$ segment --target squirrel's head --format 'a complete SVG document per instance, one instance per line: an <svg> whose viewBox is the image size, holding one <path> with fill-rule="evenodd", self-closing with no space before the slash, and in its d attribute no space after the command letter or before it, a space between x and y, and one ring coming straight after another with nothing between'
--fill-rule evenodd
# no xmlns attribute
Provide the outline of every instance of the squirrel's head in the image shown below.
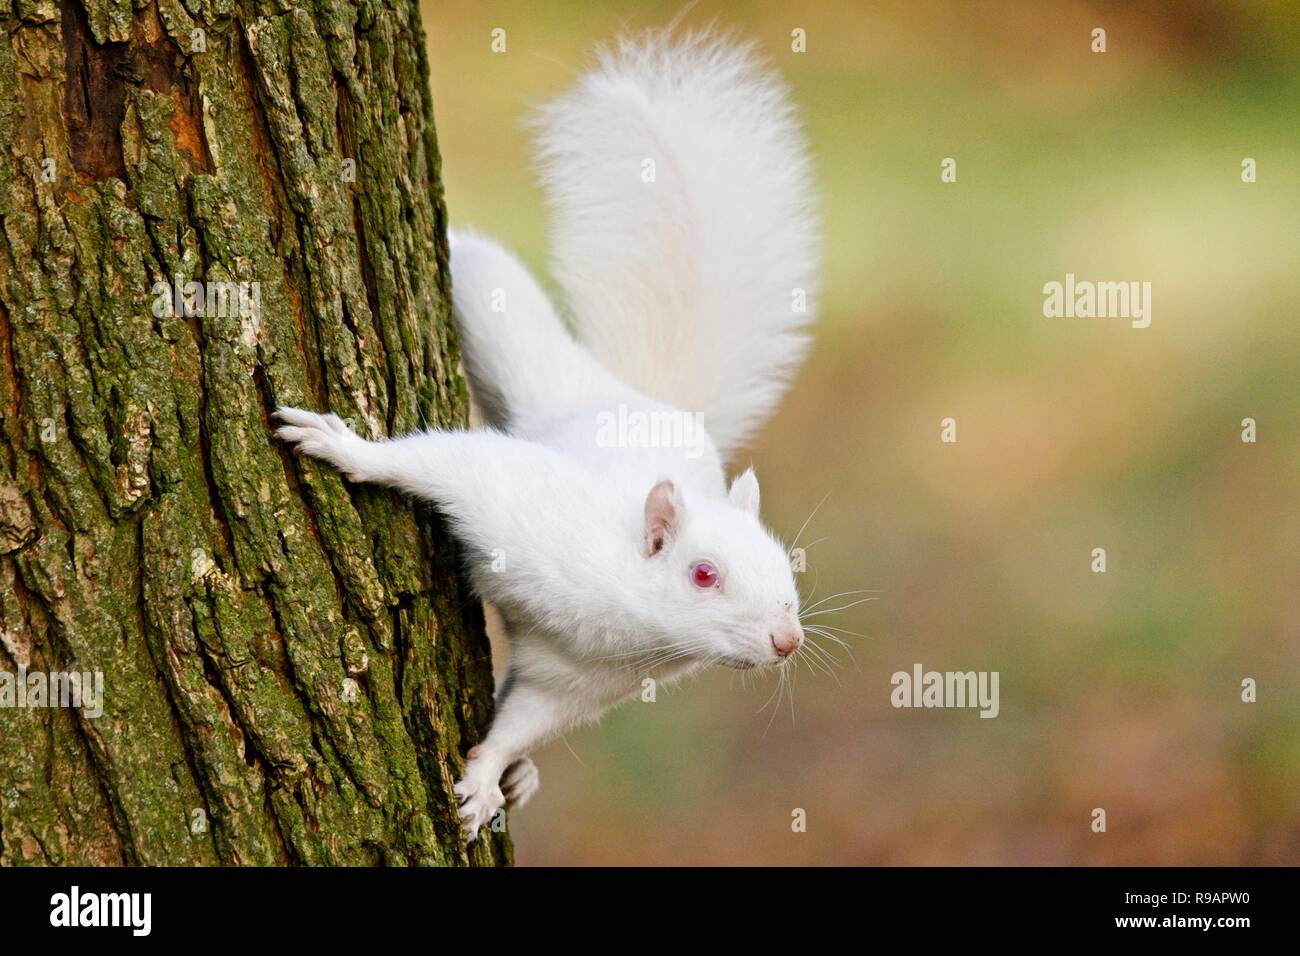
<svg viewBox="0 0 1300 956"><path fill-rule="evenodd" d="M673 481L660 480L645 498L643 552L646 582L653 588L657 610L672 631L665 638L683 658L741 668L781 664L803 644L803 632L799 622L799 599L787 551L759 522L759 484L751 468L735 479L725 500L685 498Z"/></svg>

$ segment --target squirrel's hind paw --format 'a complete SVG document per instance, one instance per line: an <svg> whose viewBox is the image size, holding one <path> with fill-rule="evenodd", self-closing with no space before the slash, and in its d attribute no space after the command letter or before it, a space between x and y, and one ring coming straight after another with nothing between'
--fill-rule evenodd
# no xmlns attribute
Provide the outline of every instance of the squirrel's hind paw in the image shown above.
<svg viewBox="0 0 1300 956"><path fill-rule="evenodd" d="M511 764L503 776L501 784L507 806L512 810L524 805L539 789L539 774L536 766L530 758L524 757Z"/></svg>

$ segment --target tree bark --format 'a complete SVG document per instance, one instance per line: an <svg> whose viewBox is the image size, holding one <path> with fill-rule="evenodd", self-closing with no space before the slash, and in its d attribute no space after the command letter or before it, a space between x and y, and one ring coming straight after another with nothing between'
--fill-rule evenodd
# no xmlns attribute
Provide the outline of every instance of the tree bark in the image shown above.
<svg viewBox="0 0 1300 956"><path fill-rule="evenodd" d="M386 491L345 484L337 474L276 445L268 415L278 403L333 410L374 438L429 425L464 426L468 405L450 313L445 220L423 32L415 0L0 0L0 565L0 671L103 673L103 707L0 706L0 864L489 864L509 862L503 832L464 847L452 789L464 751L486 725L491 703L490 655L479 606L462 581L456 547L433 512ZM211 299L221 282L248 283L249 309ZM192 280L208 283L203 315L186 315Z"/></svg>

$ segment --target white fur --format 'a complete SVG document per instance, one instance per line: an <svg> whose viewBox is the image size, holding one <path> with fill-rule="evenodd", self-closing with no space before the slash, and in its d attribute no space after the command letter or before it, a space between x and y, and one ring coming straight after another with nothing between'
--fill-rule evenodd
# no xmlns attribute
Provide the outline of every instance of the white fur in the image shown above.
<svg viewBox="0 0 1300 956"><path fill-rule="evenodd" d="M707 34L675 40L666 32L651 32L601 52L597 66L570 91L541 109L536 119L538 153L552 219L551 238L555 277L562 288L579 337L608 369L636 388L677 407L703 413L705 425L725 459L772 413L806 348L801 330L814 313L817 285L817 248L808 153L793 107L779 78L760 67L751 47ZM808 312L795 312L795 289L805 290ZM643 182L646 160L654 161L654 182Z"/></svg>
<svg viewBox="0 0 1300 956"><path fill-rule="evenodd" d="M681 413L615 376L567 332L541 290L514 257L491 240L456 234L451 251L455 314L472 389L492 429L424 432L382 442L364 441L335 416L281 407L279 436L355 480L388 485L437 503L464 547L473 586L502 612L512 652L488 736L472 750L456 790L469 839L505 804L520 805L537 790L537 772L527 753L641 691L643 679L673 680L711 662L742 668L781 664L773 635L799 635L798 598L786 550L758 521L759 485L751 469L726 486L714 428L734 443L770 409L798 352L793 321L774 303L784 284L812 281L811 227L803 216L804 154L775 83L755 72L747 51L697 39L676 48L653 36L642 46L624 44L575 95L549 111L550 123L574 125L571 134L552 127L545 135L552 182L571 145L575 179L565 179L560 227L561 265L586 341L647 389L707 403L705 436L695 445L612 445L601 439L601 416L619 410L669 416ZM639 155L649 136L674 148L674 176L660 180L662 206L646 205L637 181L617 178L618 156ZM670 305L713 325L688 335L674 319L661 342L652 319ZM592 228L597 209L618 234L599 243L566 231ZM699 561L711 561L721 576L715 589L696 586L690 570ZM740 226L742 208L752 210L762 241ZM667 238L681 227L697 240L670 250ZM684 213L705 212L706 219L677 220ZM644 234L644 258L634 252Z"/></svg>

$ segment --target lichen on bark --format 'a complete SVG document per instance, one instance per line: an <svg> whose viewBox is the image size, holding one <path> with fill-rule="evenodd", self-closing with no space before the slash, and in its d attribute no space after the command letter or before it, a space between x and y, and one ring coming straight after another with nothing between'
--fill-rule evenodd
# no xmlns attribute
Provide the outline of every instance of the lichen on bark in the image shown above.
<svg viewBox="0 0 1300 956"><path fill-rule="evenodd" d="M0 670L103 672L103 716L72 709L0 708L0 863L283 864L489 864L509 861L504 833L464 847L451 788L466 748L483 728L491 703L490 659L479 608L462 582L456 548L431 510L381 490L349 486L336 474L274 444L268 414L278 403L332 409L375 438L428 425L464 426L468 402L450 317L445 219L422 29L411 1L0 0L0 487ZM257 282L256 309L177 315L173 285Z"/></svg>

